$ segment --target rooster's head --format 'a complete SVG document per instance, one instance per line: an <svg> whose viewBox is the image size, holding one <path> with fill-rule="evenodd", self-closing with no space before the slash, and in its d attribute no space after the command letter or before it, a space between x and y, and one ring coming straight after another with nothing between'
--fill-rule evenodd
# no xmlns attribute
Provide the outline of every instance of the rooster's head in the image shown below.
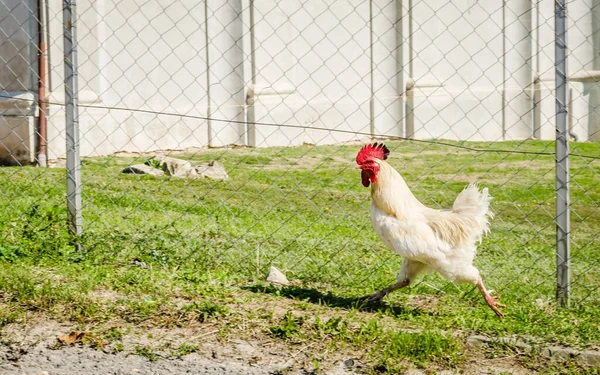
<svg viewBox="0 0 600 375"><path fill-rule="evenodd" d="M377 175L380 168L379 161L386 160L390 152L388 148L382 143L374 143L363 146L358 153L356 157L356 161L361 171L362 185L368 187L372 181L372 183L377 183Z"/></svg>

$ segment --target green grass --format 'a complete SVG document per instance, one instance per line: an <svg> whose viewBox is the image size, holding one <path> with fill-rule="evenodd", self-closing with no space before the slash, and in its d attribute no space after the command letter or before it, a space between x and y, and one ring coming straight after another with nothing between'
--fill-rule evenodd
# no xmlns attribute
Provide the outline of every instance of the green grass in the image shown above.
<svg viewBox="0 0 600 375"><path fill-rule="evenodd" d="M135 354L146 358L148 361L153 362L157 361L158 357L157 357L156 353L153 352L152 349L146 346L136 346L135 349Z"/></svg>
<svg viewBox="0 0 600 375"><path fill-rule="evenodd" d="M373 364L394 372L405 364L396 355L420 365L430 362L454 366L461 360L461 343L442 332L481 333L500 336L515 335L539 342L596 348L600 342L600 275L597 270L600 253L595 240L600 230L600 161L574 157L571 161L572 308L560 309L555 303L554 156L470 151L446 145L411 142L387 142L392 152L389 162L399 170L417 197L431 207L449 207L468 181L479 181L494 197L492 205L495 214L490 235L484 239L475 262L488 286L502 296L506 320L498 320L472 285L456 287L436 275L425 276L417 286L391 294L383 307L362 307L355 298L392 283L401 263L377 238L369 222L369 191L362 186L353 162L359 145L256 149L219 149L178 156L196 162L220 161L228 169L229 181L193 180L120 174L125 166L145 161L145 157L111 157L86 158L82 167L84 234L74 239L68 232L64 170L23 167L0 168L0 324L8 324L33 311L78 322L109 321L116 317L130 323L150 322L163 327L190 323L229 322L219 327L221 335L235 334L231 324L250 318L264 334L278 340L313 340L317 331L328 340L358 347L362 332L369 332L366 347ZM555 145L547 141L459 143L472 148L551 152ZM342 318L350 325L344 335L335 327L309 322L320 308L360 315ZM271 264L284 271L297 285L281 289L261 286ZM418 335L401 331L363 331L376 317L383 317L398 329L420 329ZM262 300L294 306L306 315L270 315ZM593 144L573 144L574 153L600 155L600 146ZM74 251L76 242L82 246L82 252ZM411 352L417 346L424 357Z"/></svg>

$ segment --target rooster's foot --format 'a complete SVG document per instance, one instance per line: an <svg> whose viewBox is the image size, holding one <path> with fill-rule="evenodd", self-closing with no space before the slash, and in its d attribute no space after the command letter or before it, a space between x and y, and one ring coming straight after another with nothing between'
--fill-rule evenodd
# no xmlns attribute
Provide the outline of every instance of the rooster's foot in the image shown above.
<svg viewBox="0 0 600 375"><path fill-rule="evenodd" d="M359 299L363 301L370 302L372 302L383 303L383 299L387 294L386 292L382 290L372 294L360 297Z"/></svg>
<svg viewBox="0 0 600 375"><path fill-rule="evenodd" d="M505 305L497 301L501 297L497 296L491 296L490 292L487 291L484 286L482 280L477 281L477 286L481 292L485 300L488 305L495 313L500 319L504 319L504 314L498 309L501 307L506 307Z"/></svg>
<svg viewBox="0 0 600 375"><path fill-rule="evenodd" d="M504 318L504 314L498 309L501 307L503 308L507 306L497 301L500 297L501 296L492 296L488 294L485 298L485 299L487 303L490 307L496 314L499 318L503 319Z"/></svg>
<svg viewBox="0 0 600 375"><path fill-rule="evenodd" d="M407 279L398 281L394 284L382 290L372 294L365 296L361 297L360 300L371 302L375 302L382 303L383 298L392 292L398 289L408 286L411 282Z"/></svg>

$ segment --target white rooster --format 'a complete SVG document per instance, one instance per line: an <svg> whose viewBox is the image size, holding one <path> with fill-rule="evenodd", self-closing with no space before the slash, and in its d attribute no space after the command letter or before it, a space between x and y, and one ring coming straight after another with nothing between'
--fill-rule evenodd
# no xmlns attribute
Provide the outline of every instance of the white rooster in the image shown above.
<svg viewBox="0 0 600 375"><path fill-rule="evenodd" d="M499 318L505 317L498 307L506 307L497 301L498 296L493 296L486 290L478 270L472 265L476 252L476 244L489 229L489 220L492 214L489 210L490 197L486 188L481 191L473 184L469 184L457 197L451 210L438 210L426 207L412 193L399 173L385 161L390 153L384 144L375 143L363 146L357 155L356 161L361 170L362 184L366 187L371 186L371 219L376 232L385 245L404 258L396 283L378 292L364 297L371 301L380 301L387 295L395 290L410 285L420 274L436 270L447 279L455 283L471 283L477 285L486 302Z"/></svg>

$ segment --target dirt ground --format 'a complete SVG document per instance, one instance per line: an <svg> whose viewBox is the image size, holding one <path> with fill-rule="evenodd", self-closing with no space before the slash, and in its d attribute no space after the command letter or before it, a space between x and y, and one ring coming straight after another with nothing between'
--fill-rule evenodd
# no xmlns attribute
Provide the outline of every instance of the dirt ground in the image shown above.
<svg viewBox="0 0 600 375"><path fill-rule="evenodd" d="M312 353L310 347L290 348L275 342L256 342L232 339L224 341L219 339L210 331L189 328L173 329L146 329L132 330L119 339L120 347L107 343L97 348L89 342L85 343L78 342L70 345L61 345L57 338L80 328L76 325L46 320L38 320L23 324L9 324L1 330L0 357L0 374L13 375L60 375L91 374L95 375L122 374L155 374L159 375L200 374L214 375L243 374L255 375L270 374L322 374L339 375L364 373L368 367L355 353ZM514 356L489 359L473 358L456 369L447 370L438 369L433 372L415 368L407 368L405 373L410 375L431 374L528 374L533 372L522 366ZM180 348L179 343L192 341L198 345L197 350L183 355L174 348ZM315 355L321 355L323 360L317 369L310 363ZM139 348L149 348L148 353L140 352Z"/></svg>

